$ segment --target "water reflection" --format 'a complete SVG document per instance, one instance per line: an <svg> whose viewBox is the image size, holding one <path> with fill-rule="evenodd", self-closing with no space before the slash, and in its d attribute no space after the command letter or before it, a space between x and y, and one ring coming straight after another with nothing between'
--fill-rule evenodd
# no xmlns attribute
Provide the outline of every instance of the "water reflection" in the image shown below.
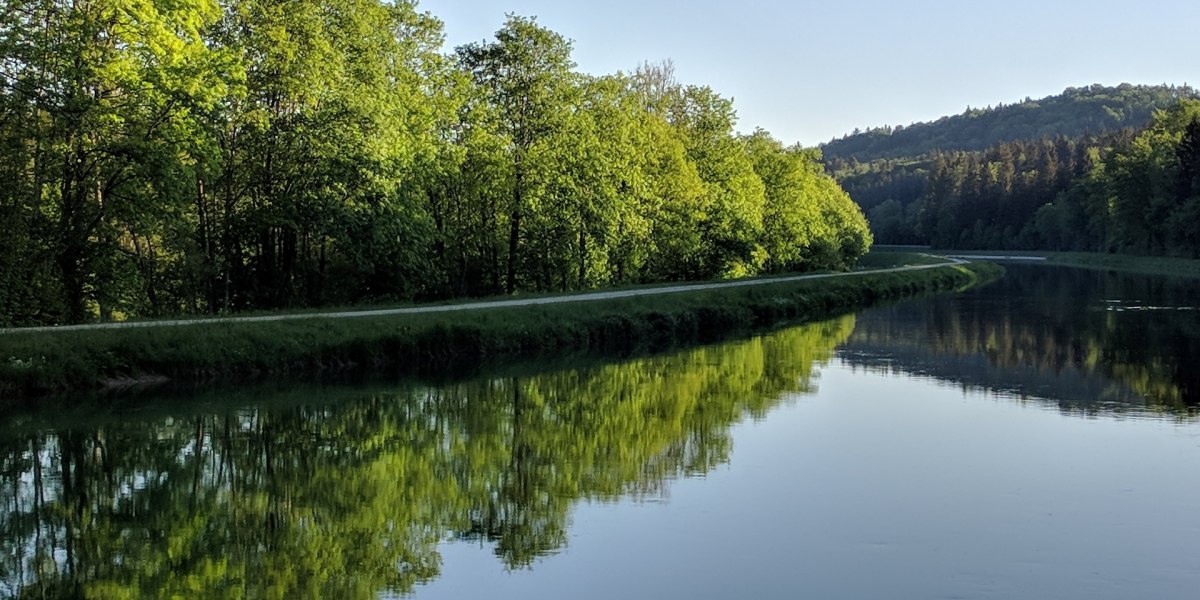
<svg viewBox="0 0 1200 600"><path fill-rule="evenodd" d="M0 422L0 597L368 598L385 591L403 593L437 576L442 566L437 546L449 537L487 545L507 568L519 569L566 546L572 508L579 502L661 497L675 477L705 474L731 458L731 426L747 418L761 419L793 394L813 391L817 368L835 352L854 367L925 375L960 384L1043 399L1074 415L1124 411L1134 407L1191 415L1200 404L1200 313L1189 309L1200 295L1197 283L1076 270L1013 266L1003 282L966 295L933 297L820 324L795 328L749 340L606 365L480 379L434 386L308 387L241 394L231 404L214 397L173 398L107 419L35 415ZM878 439L847 439L844 447L870 448ZM839 500L824 518L844 513ZM1134 310L1130 307L1176 307L1172 310ZM856 432L858 421L835 432Z"/></svg>
<svg viewBox="0 0 1200 600"><path fill-rule="evenodd" d="M929 376L967 386L1041 399L1058 405L1064 412L1084 414L1146 410L1193 415L1200 406L1200 327L1200 281L1053 267L1012 265L1004 280L959 296L944 296L872 310L860 316L857 329L839 353L848 364L877 371L894 371Z"/></svg>
<svg viewBox="0 0 1200 600"><path fill-rule="evenodd" d="M289 392L284 399L258 398L247 408L49 426L37 418L0 435L1 530L0 593L11 597L368 598L384 590L403 592L439 574L438 542L448 537L485 541L506 565L517 569L564 547L571 506L578 501L661 494L672 478L704 473L730 459L730 426L745 417L761 418L792 393L811 390L816 370L851 333L855 322L849 317L749 340L616 364L530 376L486 379L435 387L339 392L335 402L321 390Z"/></svg>

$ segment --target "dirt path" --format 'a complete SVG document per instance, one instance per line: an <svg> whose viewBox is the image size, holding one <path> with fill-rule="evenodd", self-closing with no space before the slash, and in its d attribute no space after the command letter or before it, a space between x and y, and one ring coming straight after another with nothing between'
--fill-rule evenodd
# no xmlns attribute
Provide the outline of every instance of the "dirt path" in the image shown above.
<svg viewBox="0 0 1200 600"><path fill-rule="evenodd" d="M968 262L959 258L948 258L946 263L909 266L838 273L803 275L763 279L680 285L640 289L593 292L551 297L487 301L448 305L437 305L368 310L233 317L224 317L151 321L120 322L96 324L0 329L0 334L36 332L73 332L94 330L184 326L225 323L247 323L313 319L338 319L475 310L602 300L751 286L840 277L852 277L872 274L904 272L936 268Z"/></svg>

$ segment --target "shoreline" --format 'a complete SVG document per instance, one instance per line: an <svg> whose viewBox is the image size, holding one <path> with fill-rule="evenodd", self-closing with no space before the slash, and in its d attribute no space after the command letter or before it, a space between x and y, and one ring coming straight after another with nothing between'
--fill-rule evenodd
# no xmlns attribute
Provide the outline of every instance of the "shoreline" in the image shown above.
<svg viewBox="0 0 1200 600"><path fill-rule="evenodd" d="M228 316L122 321L99 323L0 328L0 334L62 333L143 328L184 327L200 325L277 322L316 319L347 319L494 309L537 305L600 301L643 296L653 296L795 282L800 281L912 271L962 264L968 261L952 256L930 256L935 262L923 264L912 264L858 271L771 276L723 281L668 283L623 289L609 289L542 296L515 297L381 308L362 307L358 308ZM977 260L988 260L987 256Z"/></svg>
<svg viewBox="0 0 1200 600"><path fill-rule="evenodd" d="M1039 264L1082 268L1174 277L1200 278L1200 259L1160 256L1147 256L1107 253L1013 250L959 250L941 249L924 251L942 256L953 257L970 260L988 260L1020 262L1035 262Z"/></svg>
<svg viewBox="0 0 1200 600"><path fill-rule="evenodd" d="M455 307L368 314L349 319L304 315L285 320L223 321L200 327L140 327L78 330L68 334L13 330L0 336L0 398L22 401L49 395L138 382L202 384L231 379L256 379L287 375L382 369L422 372L480 364L487 360L532 358L553 353L585 351L607 353L716 341L742 331L789 322L805 322L852 312L889 300L979 285L1002 275L1004 269L989 263L954 263L902 270L895 269L750 281L742 284L677 286L666 293L641 291L580 301L528 302L468 310Z"/></svg>

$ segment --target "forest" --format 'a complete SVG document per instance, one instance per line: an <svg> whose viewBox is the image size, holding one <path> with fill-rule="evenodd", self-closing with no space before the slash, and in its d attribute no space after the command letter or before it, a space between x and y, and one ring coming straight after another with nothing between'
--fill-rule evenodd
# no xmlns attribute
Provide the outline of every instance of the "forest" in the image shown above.
<svg viewBox="0 0 1200 600"><path fill-rule="evenodd" d="M52 324L576 289L638 283L849 267L871 245L863 213L824 170L817 151L783 144L764 131L737 133L734 103L707 86L679 83L668 60L602 76L580 73L572 60L572 42L529 18L510 14L492 39L445 50L441 22L409 0L195 0L175 2L132 0L10 0L0 22L0 326Z"/></svg>
<svg viewBox="0 0 1200 600"><path fill-rule="evenodd" d="M1063 93L1035 100L1028 98L1016 103L978 108L969 107L961 114L944 117L932 122L915 123L908 126L885 126L856 131L822 145L821 149L827 159L864 163L882 159L901 159L921 156L938 151L983 151L1002 142L1025 141L1062 136L1073 138L1144 126L1156 110L1166 109L1182 99L1197 97L1198 91L1188 85L1132 85L1127 83L1112 87L1095 84L1088 86L1067 88Z"/></svg>
<svg viewBox="0 0 1200 600"><path fill-rule="evenodd" d="M876 240L881 243L929 244L937 248L1066 250L1160 256L1200 257L1200 237L1194 228L1200 213L1200 101L1190 97L1196 92L1186 88L1168 88L1181 96L1152 114L1139 126L1075 135L1061 134L1030 139L1000 142L981 150L939 150L919 156L877 159L865 164L835 157L826 163L868 215Z"/></svg>

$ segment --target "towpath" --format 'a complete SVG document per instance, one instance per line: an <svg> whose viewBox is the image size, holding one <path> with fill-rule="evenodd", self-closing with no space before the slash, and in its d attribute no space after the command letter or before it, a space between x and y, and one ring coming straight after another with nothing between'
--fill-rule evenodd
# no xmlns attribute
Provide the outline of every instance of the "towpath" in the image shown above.
<svg viewBox="0 0 1200 600"><path fill-rule="evenodd" d="M40 332L74 332L94 330L189 326L211 324L271 322L310 319L341 319L476 310L577 302L659 295L728 288L743 287L809 280L859 276L883 273L895 273L937 268L968 262L962 258L940 257L947 259L944 263L907 266L836 273L827 273L720 282L684 284L660 287L592 292L536 298L521 298L440 305L429 305L380 309L230 317L220 317L168 320L117 322L94 324L0 329L0 334Z"/></svg>

